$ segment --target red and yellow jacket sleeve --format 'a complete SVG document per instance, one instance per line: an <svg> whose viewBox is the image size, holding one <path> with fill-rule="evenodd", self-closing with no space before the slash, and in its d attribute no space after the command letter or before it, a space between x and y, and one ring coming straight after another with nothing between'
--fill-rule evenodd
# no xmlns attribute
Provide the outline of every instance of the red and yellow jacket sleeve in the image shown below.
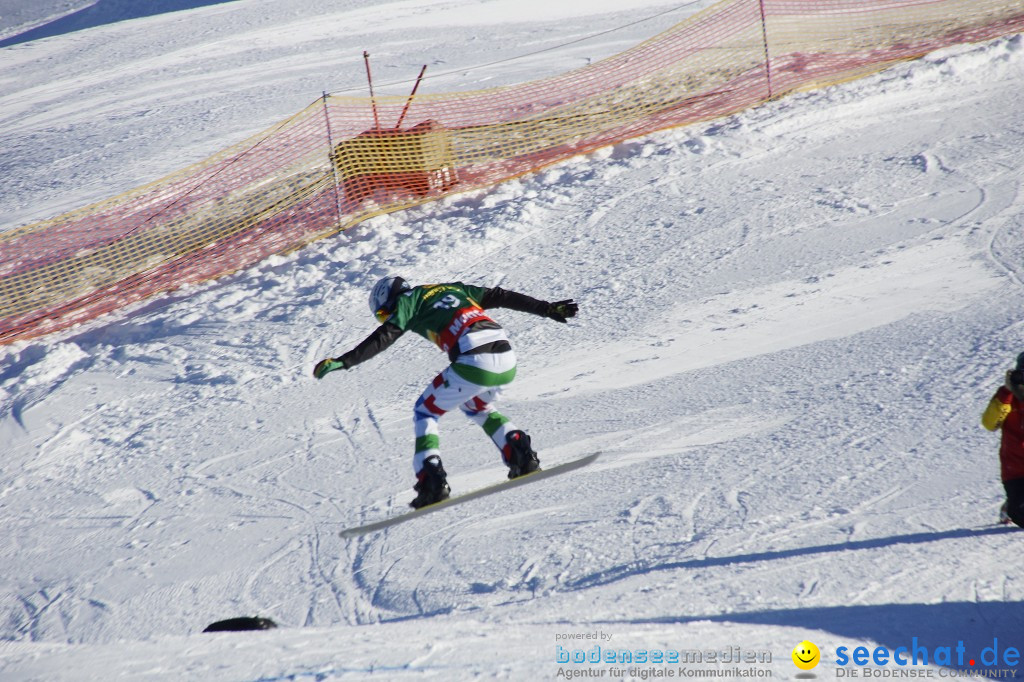
<svg viewBox="0 0 1024 682"><path fill-rule="evenodd" d="M1012 394L1006 387L1000 387L990 401L981 418L982 424L988 431L994 431L1001 427L1011 410Z"/></svg>

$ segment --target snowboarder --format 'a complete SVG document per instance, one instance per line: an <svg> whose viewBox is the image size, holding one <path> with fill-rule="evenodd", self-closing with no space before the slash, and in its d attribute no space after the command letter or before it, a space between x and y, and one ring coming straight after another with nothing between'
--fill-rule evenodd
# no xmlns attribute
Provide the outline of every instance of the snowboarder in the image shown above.
<svg viewBox="0 0 1024 682"><path fill-rule="evenodd" d="M1007 498L1000 511L1000 521L1005 524L1012 523L1024 528L1024 352L1017 356L1015 368L1006 372L1005 384L997 389L982 416L982 425L990 431L1002 428L1000 452L1001 477Z"/></svg>
<svg viewBox="0 0 1024 682"><path fill-rule="evenodd" d="M448 498L450 491L439 454L438 419L456 406L485 430L500 451L510 479L535 471L540 467L537 453L532 450L530 436L516 427L492 406L502 387L511 382L516 375L516 359L505 331L484 311L493 308L508 308L545 317L564 323L578 313L578 305L571 299L551 303L497 287L485 288L458 282L412 286L401 277L391 276L379 280L370 292L369 307L382 324L354 349L336 358L326 358L316 364L312 374L318 379L337 369L349 369L373 357L390 346L406 331L413 331L433 342L448 355L451 364L435 378L418 399L414 406L415 451L413 460L417 497L409 504L416 509Z"/></svg>

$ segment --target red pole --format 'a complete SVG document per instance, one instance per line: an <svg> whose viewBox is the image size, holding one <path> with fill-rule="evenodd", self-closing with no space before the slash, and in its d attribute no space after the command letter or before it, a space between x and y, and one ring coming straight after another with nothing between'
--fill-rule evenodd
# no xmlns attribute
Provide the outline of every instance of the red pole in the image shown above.
<svg viewBox="0 0 1024 682"><path fill-rule="evenodd" d="M380 127L374 92L373 91L372 78L369 61L369 53L365 50L363 54L368 80L375 126L375 130L379 131Z"/></svg>
<svg viewBox="0 0 1024 682"><path fill-rule="evenodd" d="M396 124L395 130L399 130L402 122L415 95L428 65L423 65L408 99Z"/></svg>

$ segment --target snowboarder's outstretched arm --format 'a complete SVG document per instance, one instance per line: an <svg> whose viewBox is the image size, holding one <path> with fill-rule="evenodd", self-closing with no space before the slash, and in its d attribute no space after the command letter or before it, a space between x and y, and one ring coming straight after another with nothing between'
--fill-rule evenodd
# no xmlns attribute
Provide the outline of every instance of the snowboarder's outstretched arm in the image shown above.
<svg viewBox="0 0 1024 682"><path fill-rule="evenodd" d="M505 308L530 313L565 323L569 317L574 317L578 311L578 305L571 299L550 303L513 291L505 290L498 287L494 287L485 290L480 304L484 309L497 308Z"/></svg>
<svg viewBox="0 0 1024 682"><path fill-rule="evenodd" d="M365 339L353 349L337 358L327 358L318 362L313 371L314 378L319 379L330 372L339 369L348 369L373 357L388 348L405 332L401 328L387 321L378 327Z"/></svg>
<svg viewBox="0 0 1024 682"><path fill-rule="evenodd" d="M355 348L337 358L327 358L318 362L312 373L318 379L337 369L348 369L373 357L390 346L409 328L434 341L430 334L438 335L439 331L429 325L439 322L430 316L451 314L447 303L433 305L421 310L417 302L424 287L402 289L399 297L394 297L388 303L377 308L378 315L384 310L389 318ZM520 293L495 287L488 289L457 284L431 286L431 291L447 287L472 296L471 301L476 300L481 308L506 308L534 314L564 323L578 313L578 305L571 299L554 302L543 301ZM450 325L450 320L444 320L444 326ZM460 301L457 295L448 297Z"/></svg>

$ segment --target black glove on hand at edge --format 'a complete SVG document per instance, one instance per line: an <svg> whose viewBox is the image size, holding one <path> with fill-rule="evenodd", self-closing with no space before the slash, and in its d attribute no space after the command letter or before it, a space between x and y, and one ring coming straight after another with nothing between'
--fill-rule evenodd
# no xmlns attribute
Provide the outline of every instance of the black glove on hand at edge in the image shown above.
<svg viewBox="0 0 1024 682"><path fill-rule="evenodd" d="M578 304L572 299L568 299L562 301L554 302L549 304L546 312L546 316L554 320L562 323L566 323L568 318L575 317L578 311Z"/></svg>

